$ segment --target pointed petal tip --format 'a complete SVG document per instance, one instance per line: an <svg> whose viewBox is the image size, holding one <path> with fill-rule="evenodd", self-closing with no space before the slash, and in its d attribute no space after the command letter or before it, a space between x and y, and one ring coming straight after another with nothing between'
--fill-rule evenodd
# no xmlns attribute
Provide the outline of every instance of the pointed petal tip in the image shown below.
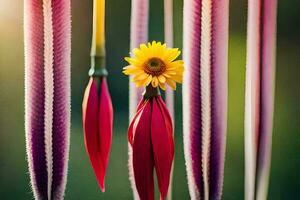
<svg viewBox="0 0 300 200"><path fill-rule="evenodd" d="M104 178L103 180L99 185L101 192L104 193L105 191L105 187Z"/></svg>

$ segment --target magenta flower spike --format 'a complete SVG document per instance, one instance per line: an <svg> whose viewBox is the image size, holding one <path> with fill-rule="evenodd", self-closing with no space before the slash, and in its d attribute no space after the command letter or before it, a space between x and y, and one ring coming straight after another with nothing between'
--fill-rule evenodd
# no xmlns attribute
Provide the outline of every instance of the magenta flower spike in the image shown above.
<svg viewBox="0 0 300 200"><path fill-rule="evenodd" d="M246 83L245 123L245 200L260 200L267 199L269 176L271 156L272 131L273 127L273 113L275 80L276 24L277 0L248 0L248 22L247 45Z"/></svg>
<svg viewBox="0 0 300 200"><path fill-rule="evenodd" d="M184 76L183 87L183 105L184 149L189 189L190 195L192 200L199 199L221 199L222 192L223 178L227 121L227 66L228 38L229 0L184 0L184 48L183 55L186 65L186 72Z"/></svg>
<svg viewBox="0 0 300 200"><path fill-rule="evenodd" d="M25 52L25 121L26 143L27 157L32 188L35 199L63 199L67 178L67 174L69 151L70 123L70 65L71 43L71 13L69 0L62 1L56 0L24 0L24 30Z"/></svg>
<svg viewBox="0 0 300 200"><path fill-rule="evenodd" d="M137 47L142 43L146 43L148 40L148 29L149 7L149 0L131 0L131 18L130 41L130 49ZM139 101L142 97L143 88L137 88L132 81L129 81L129 121L131 121L135 115L137 106ZM128 157L129 177L135 200L139 200L139 196L136 187L132 163L132 148L128 142ZM129 78L132 80L132 77Z"/></svg>

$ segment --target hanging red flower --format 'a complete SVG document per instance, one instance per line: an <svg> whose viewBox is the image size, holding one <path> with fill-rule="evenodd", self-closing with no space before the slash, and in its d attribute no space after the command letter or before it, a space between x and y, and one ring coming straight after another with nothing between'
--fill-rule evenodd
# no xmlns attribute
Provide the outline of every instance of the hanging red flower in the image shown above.
<svg viewBox="0 0 300 200"><path fill-rule="evenodd" d="M85 92L83 103L83 115L84 137L85 146L99 186L104 193L105 190L104 181L109 157L110 149L112 141L113 119L113 109L105 77L91 77L88 85Z"/></svg>
<svg viewBox="0 0 300 200"><path fill-rule="evenodd" d="M181 82L184 69L182 60L173 61L179 56L180 52L176 49L167 48L165 44L153 42L147 46L144 44L140 45L140 49L133 49L135 57L131 58L127 57L125 59L131 64L124 68L124 74L133 75L133 80L138 87L142 86L146 86L146 90L137 108L137 111L128 129L128 139L132 149L132 161L135 183L139 196L141 200L154 200L154 183L153 172L155 168L157 176L158 184L160 192L160 199L164 199L167 194L170 180L170 176L174 155L174 145L172 120L168 110L160 94L159 87L165 90L167 84L176 90L176 82Z"/></svg>

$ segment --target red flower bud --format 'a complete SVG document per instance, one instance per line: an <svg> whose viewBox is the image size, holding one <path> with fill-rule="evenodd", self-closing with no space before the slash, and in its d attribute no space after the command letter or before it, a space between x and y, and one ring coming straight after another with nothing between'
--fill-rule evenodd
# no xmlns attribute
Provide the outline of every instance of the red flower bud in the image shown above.
<svg viewBox="0 0 300 200"><path fill-rule="evenodd" d="M110 96L108 89L107 84L105 77L101 78L94 77L89 79L90 80L85 92L83 103L83 117L84 135L85 147L98 182L99 186L104 193L106 187L104 186L106 170L107 168L111 145L112 140L113 118L113 109Z"/></svg>
<svg viewBox="0 0 300 200"><path fill-rule="evenodd" d="M155 97L144 98L139 105L135 116L128 129L128 139L132 147L133 155L133 167L136 186L141 200L150 200L154 199L154 189L153 170L155 166L160 193L160 198L164 199L168 191L171 169L174 156L174 150L173 129L171 117L160 95Z"/></svg>

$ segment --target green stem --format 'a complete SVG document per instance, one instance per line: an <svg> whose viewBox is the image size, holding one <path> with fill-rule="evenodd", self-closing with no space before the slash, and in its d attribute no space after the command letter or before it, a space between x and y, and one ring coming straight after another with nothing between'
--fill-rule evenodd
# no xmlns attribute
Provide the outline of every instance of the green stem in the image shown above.
<svg viewBox="0 0 300 200"><path fill-rule="evenodd" d="M105 67L105 56L100 56L94 55L96 56L91 56L91 67L89 71L89 76L96 77L98 76L99 77L107 76L108 74L108 73Z"/></svg>
<svg viewBox="0 0 300 200"><path fill-rule="evenodd" d="M149 98L158 96L160 95L160 91L158 87L156 87L154 88L150 83L147 87L146 85L146 89L143 95L145 99L149 99Z"/></svg>

